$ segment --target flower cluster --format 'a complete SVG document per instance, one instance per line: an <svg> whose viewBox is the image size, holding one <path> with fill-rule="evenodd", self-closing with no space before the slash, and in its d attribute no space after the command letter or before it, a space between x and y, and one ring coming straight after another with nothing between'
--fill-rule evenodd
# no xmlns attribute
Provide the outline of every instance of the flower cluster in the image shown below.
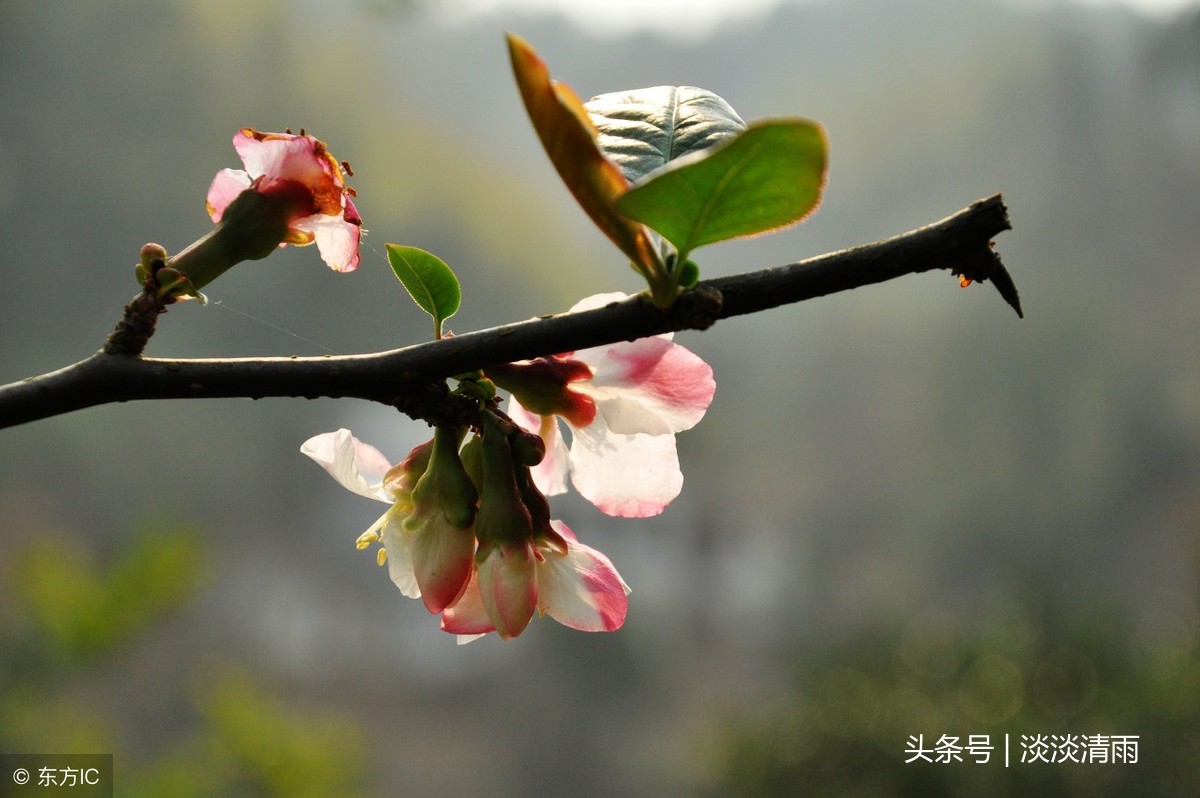
<svg viewBox="0 0 1200 798"><path fill-rule="evenodd" d="M485 413L481 432L460 449L461 431L438 427L433 440L415 448L404 461L393 467L377 449L361 442L344 429L316 436L304 444L301 451L323 466L340 484L359 494L392 505L357 541L360 549L381 542L380 563L387 563L390 577L405 596L422 599L430 613L442 613L442 628L465 642L495 630L505 640L520 634L538 610L569 627L586 631L611 631L621 626L626 614L628 588L607 556L579 542L564 523L549 518L549 505L533 485L525 462L542 453L519 429L506 430L493 414Z"/></svg>
<svg viewBox="0 0 1200 798"><path fill-rule="evenodd" d="M580 542L565 522L552 519L545 496L565 492L568 476L579 492L609 514L641 518L661 512L682 487L673 434L697 424L711 401L715 387L710 367L688 350L662 336L488 369L487 378L512 392L507 415L485 402L474 430L442 428L394 467L378 450L355 439L347 429L319 435L306 442L301 449L352 492L392 505L357 541L361 549L380 542L380 560L404 595L422 599L429 612L441 615L441 627L465 641L493 632L506 639L520 635L536 612L583 631L613 631L624 623L629 589L606 555ZM624 295L604 295L586 300L574 309L599 306ZM569 446L564 442L556 417L561 417L573 435Z"/></svg>

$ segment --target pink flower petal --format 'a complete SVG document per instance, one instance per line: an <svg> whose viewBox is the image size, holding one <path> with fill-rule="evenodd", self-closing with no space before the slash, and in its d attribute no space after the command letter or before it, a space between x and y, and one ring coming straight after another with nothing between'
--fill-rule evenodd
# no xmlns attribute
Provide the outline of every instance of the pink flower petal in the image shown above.
<svg viewBox="0 0 1200 798"><path fill-rule="evenodd" d="M342 215L346 222L348 222L360 228L362 224L362 219L357 211L356 207L349 194L344 196L344 206Z"/></svg>
<svg viewBox="0 0 1200 798"><path fill-rule="evenodd" d="M242 128L234 135L232 143L248 172L255 178L262 176L274 168L278 154L278 144L274 142L265 142L256 137L253 130L249 128Z"/></svg>
<svg viewBox="0 0 1200 798"><path fill-rule="evenodd" d="M251 185L251 178L244 170L222 169L215 176L210 186L206 200L206 206L211 218L215 222L219 222L223 215L224 211L234 199Z"/></svg>
<svg viewBox="0 0 1200 798"><path fill-rule="evenodd" d="M428 524L419 530L413 530L410 535L411 565L425 605L431 613L439 613L459 600L466 588L472 571L475 549L475 538L471 529L458 529L448 522L441 524Z"/></svg>
<svg viewBox="0 0 1200 798"><path fill-rule="evenodd" d="M544 560L538 567L538 607L561 624L582 631L613 631L622 625L626 617L628 588L607 556L598 551L578 542L567 526L559 521L553 521L556 530L571 542L566 555L553 551L543 551Z"/></svg>
<svg viewBox="0 0 1200 798"><path fill-rule="evenodd" d="M309 136L299 136L288 134L259 133L250 129L242 129L234 136L233 144L251 178L255 179L265 177L271 182L291 181L313 186L329 179L327 167L316 151L317 140Z"/></svg>
<svg viewBox="0 0 1200 798"><path fill-rule="evenodd" d="M482 600L477 572L473 571L463 594L456 603L443 612L441 626L444 631L459 635L480 635L495 631Z"/></svg>
<svg viewBox="0 0 1200 798"><path fill-rule="evenodd" d="M577 542L578 539L571 528L563 521L556 519L552 519L550 523L552 527L563 539L569 543ZM627 588L626 592L629 592Z"/></svg>
<svg viewBox="0 0 1200 798"><path fill-rule="evenodd" d="M592 382L580 384L577 390L592 397L613 431L624 434L642 433L657 435L677 432L691 428L702 418L711 403L715 390L712 368L687 348L660 338L646 338L582 351L575 356L592 366L594 373Z"/></svg>
<svg viewBox="0 0 1200 798"><path fill-rule="evenodd" d="M353 223L340 217L319 213L292 222L291 229L298 230L313 236L321 256L330 268L339 272L349 272L356 269L360 261L359 249L361 234L361 225ZM353 209L352 205L348 203L348 208Z"/></svg>
<svg viewBox="0 0 1200 798"><path fill-rule="evenodd" d="M540 436L545 444L545 455L539 464L530 469L536 486L546 496L559 495L566 492L569 466L568 450L559 428L558 420L552 416L544 417L529 411L520 404L515 397L510 397L507 409L508 415L521 427Z"/></svg>
<svg viewBox="0 0 1200 798"><path fill-rule="evenodd" d="M607 514L624 517L647 517L659 514L681 491L683 479L680 469L673 435L618 435L608 429L600 415L586 428L572 430L574 436L570 452L572 482L579 493Z"/></svg>
<svg viewBox="0 0 1200 798"><path fill-rule="evenodd" d="M477 563L480 593L483 605L494 628L504 640L518 636L530 621L537 604L536 571L537 560L531 540L516 543L495 545L481 563Z"/></svg>
<svg viewBox="0 0 1200 798"><path fill-rule="evenodd" d="M354 438L348 429L343 428L336 431L315 436L303 443L300 451L323 467L340 484L356 494L388 503L392 500L383 487L384 476L391 467L386 457L377 449Z"/></svg>

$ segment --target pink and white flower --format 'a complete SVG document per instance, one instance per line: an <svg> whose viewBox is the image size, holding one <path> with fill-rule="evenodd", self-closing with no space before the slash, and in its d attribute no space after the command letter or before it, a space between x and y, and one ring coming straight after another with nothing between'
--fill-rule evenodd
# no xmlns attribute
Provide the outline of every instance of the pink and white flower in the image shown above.
<svg viewBox="0 0 1200 798"><path fill-rule="evenodd" d="M546 445L546 458L532 470L536 484L547 496L564 493L569 476L577 491L607 514L626 517L646 517L658 514L679 494L682 484L674 434L692 427L702 418L713 399L715 384L711 367L687 348L672 342L669 334L510 364L488 372L489 377L513 394L506 412L525 429L539 433ZM571 311L590 309L627 298L622 293L591 296L576 304ZM568 448L557 423L561 417L573 437Z"/></svg>
<svg viewBox="0 0 1200 798"><path fill-rule="evenodd" d="M340 272L353 271L359 263L359 247L362 221L353 202L354 191L345 182L341 165L327 150L324 142L306 134L266 133L243 127L233 138L233 144L243 162L245 170L223 169L214 178L207 196L207 208L214 222L220 221L226 209L240 193L249 189L288 204L287 236L281 244L307 245L315 242L322 257L331 268Z"/></svg>
<svg viewBox="0 0 1200 798"><path fill-rule="evenodd" d="M460 636L460 644L494 631L505 639L520 635L536 610L571 628L589 632L614 631L623 625L627 612L629 588L606 555L579 542L566 523L553 519L551 526L560 538L521 541L495 545L483 554L462 597L442 614L442 629Z"/></svg>
<svg viewBox="0 0 1200 798"><path fill-rule="evenodd" d="M447 447L456 454L456 439L453 433L415 448L406 460L393 467L379 450L354 438L347 429L315 436L304 443L300 450L323 467L338 482L355 493L392 505L357 541L360 549L380 540L391 579L406 597L421 598L429 611L436 614L457 601L465 589L474 564L475 540L471 525L475 509L475 491L457 459L450 463L438 448Z"/></svg>

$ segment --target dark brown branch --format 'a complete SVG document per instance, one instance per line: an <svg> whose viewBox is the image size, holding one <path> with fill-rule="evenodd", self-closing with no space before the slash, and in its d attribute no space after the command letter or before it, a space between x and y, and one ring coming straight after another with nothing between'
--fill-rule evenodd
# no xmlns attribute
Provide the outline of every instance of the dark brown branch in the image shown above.
<svg viewBox="0 0 1200 798"><path fill-rule="evenodd" d="M877 243L816 257L799 263L702 282L666 313L638 297L591 311L550 316L379 353L345 356L206 359L162 359L101 352L63 369L0 387L0 427L8 427L105 403L147 399L262 397L352 397L393 405L412 416L434 422L451 420L461 411L440 382L445 378L498 364L690 328L703 329L722 318L751 313L933 269L947 269L972 281L991 280L1019 316L1021 312L1015 287L992 247L992 237L1011 227L1000 195L995 195L931 225Z"/></svg>

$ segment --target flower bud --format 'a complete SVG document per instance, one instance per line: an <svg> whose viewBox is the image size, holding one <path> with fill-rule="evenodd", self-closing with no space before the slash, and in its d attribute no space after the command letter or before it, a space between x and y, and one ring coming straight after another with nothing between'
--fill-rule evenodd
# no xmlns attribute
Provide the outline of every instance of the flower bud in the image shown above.
<svg viewBox="0 0 1200 798"><path fill-rule="evenodd" d="M513 454L516 463L527 468L538 465L545 457L546 448L545 443L539 435L528 431L514 424L514 429L509 439Z"/></svg>
<svg viewBox="0 0 1200 798"><path fill-rule="evenodd" d="M533 536L530 515L522 499L515 477L515 465L508 437L493 414L484 412L481 421L481 444L482 482L479 493L479 508L476 520L476 533L481 545L499 542L527 540Z"/></svg>
<svg viewBox="0 0 1200 798"><path fill-rule="evenodd" d="M515 465L508 436L492 413L484 413L481 420L481 438L482 482L475 530L480 544L475 559L481 597L485 611L499 634L505 638L518 635L529 622L536 607L537 596L534 566L536 561L533 521L518 488Z"/></svg>
<svg viewBox="0 0 1200 798"><path fill-rule="evenodd" d="M434 440L432 439L413 448L403 461L389 469L383 476L382 485L384 489L394 502L411 505L413 489L428 467L434 447Z"/></svg>
<svg viewBox="0 0 1200 798"><path fill-rule="evenodd" d="M459 459L458 449L464 430L438 427L436 431L428 466L411 492L412 512L403 524L405 532L411 535L410 547L415 577L426 607L433 613L441 612L456 602L466 588L471 572L475 551L475 538L472 528L476 510L476 489Z"/></svg>
<svg viewBox="0 0 1200 798"><path fill-rule="evenodd" d="M587 426L596 414L596 403L589 397L570 388L570 383L588 380L593 376L592 369L585 363L572 357L567 354L489 367L486 374L496 385L510 392L525 408L541 415L559 414L578 426Z"/></svg>
<svg viewBox="0 0 1200 798"><path fill-rule="evenodd" d="M538 561L533 541L525 540L481 546L481 557L477 557L478 583L482 605L496 632L505 640L518 636L530 622L537 605L537 591L536 568Z"/></svg>
<svg viewBox="0 0 1200 798"><path fill-rule="evenodd" d="M140 261L136 268L136 273L139 284L145 285L149 279L155 275L164 266L168 256L166 249L157 243L146 243L140 251Z"/></svg>

